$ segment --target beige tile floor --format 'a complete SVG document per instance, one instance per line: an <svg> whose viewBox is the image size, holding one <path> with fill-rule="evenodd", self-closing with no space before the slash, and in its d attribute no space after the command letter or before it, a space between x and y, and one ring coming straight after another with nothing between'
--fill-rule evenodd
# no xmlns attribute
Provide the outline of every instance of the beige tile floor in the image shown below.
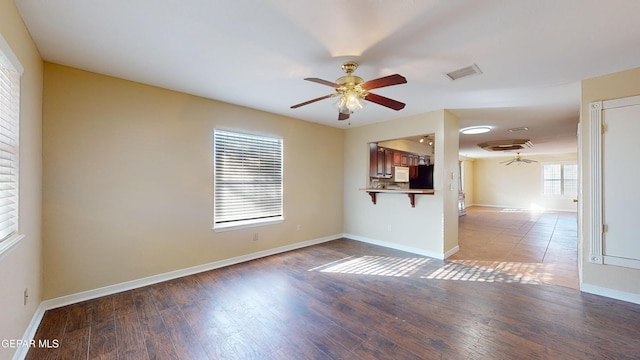
<svg viewBox="0 0 640 360"><path fill-rule="evenodd" d="M459 251L451 256L447 260L467 265L471 264L485 268L504 269L508 267L524 273L516 275L535 279L540 282L578 289L577 250L577 228L576 213L568 212L535 212L523 210L473 206L467 208L467 214L459 218Z"/></svg>

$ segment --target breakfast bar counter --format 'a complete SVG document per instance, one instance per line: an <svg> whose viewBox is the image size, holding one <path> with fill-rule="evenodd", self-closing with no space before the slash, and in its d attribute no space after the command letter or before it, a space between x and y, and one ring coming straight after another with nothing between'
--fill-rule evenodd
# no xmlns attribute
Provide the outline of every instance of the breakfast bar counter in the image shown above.
<svg viewBox="0 0 640 360"><path fill-rule="evenodd" d="M403 194L407 194L410 200L412 207L415 207L415 194L428 195L432 195L436 192L432 189L385 189L369 188L359 189L365 191L370 195L373 204L376 204L377 199L376 197L378 193Z"/></svg>

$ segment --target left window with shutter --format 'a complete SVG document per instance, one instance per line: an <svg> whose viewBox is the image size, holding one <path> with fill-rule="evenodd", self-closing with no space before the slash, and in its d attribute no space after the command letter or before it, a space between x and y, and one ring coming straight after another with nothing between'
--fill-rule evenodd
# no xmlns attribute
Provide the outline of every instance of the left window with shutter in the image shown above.
<svg viewBox="0 0 640 360"><path fill-rule="evenodd" d="M283 142L281 138L271 137L214 129L214 229L226 229L234 227L251 226L259 225L283 220Z"/></svg>
<svg viewBox="0 0 640 360"><path fill-rule="evenodd" d="M18 229L18 220L19 188L18 184L19 164L19 135L20 113L20 80L23 70L17 59L4 39L0 35L0 250L5 248L3 243L12 238L15 240Z"/></svg>

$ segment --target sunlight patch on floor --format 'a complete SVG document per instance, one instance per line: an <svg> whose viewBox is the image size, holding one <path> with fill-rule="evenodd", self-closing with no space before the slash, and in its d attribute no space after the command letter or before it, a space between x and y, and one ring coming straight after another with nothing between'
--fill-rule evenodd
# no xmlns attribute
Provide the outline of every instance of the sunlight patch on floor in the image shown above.
<svg viewBox="0 0 640 360"><path fill-rule="evenodd" d="M503 208L498 212L505 213L529 213L538 214L546 212L547 211L543 208L534 204L532 204L530 208Z"/></svg>
<svg viewBox="0 0 640 360"><path fill-rule="evenodd" d="M445 265L429 274L421 277L429 279L484 282L497 282L531 284L547 284L551 282L552 278L552 274L547 271L542 263L507 262L495 261L463 260L449 261Z"/></svg>
<svg viewBox="0 0 640 360"><path fill-rule="evenodd" d="M458 281L518 283L539 285L552 283L553 275L550 268L541 263L510 262L498 261L464 260L448 261L433 271L431 266L424 266L431 261L427 258L376 256L353 256L338 260L308 270L329 273L333 273L398 277L415 277L432 280L449 280Z"/></svg>
<svg viewBox="0 0 640 360"><path fill-rule="evenodd" d="M362 256L356 257L352 256L308 270L315 271L337 273L371 275L402 277L409 277L419 271L422 266L431 260L427 258L407 258L383 256Z"/></svg>

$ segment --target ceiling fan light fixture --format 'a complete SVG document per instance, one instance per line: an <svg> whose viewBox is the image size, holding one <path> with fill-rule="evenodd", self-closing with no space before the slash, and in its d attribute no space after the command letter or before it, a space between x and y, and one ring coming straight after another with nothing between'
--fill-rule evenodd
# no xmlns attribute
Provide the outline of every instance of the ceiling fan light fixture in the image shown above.
<svg viewBox="0 0 640 360"><path fill-rule="evenodd" d="M334 105L339 109L338 120L348 120L351 114L364 108L366 101L375 103L397 111L401 110L405 107L404 103L369 92L369 90L395 85L404 84L407 82L406 78L398 74L394 74L366 81L366 82L360 77L352 74L358 66L356 62L350 61L343 64L342 69L347 75L339 78L334 82L329 81L318 78L305 78L305 80L329 86L335 89L335 93L326 95L291 106L292 110L318 101L334 97L339 97Z"/></svg>
<svg viewBox="0 0 640 360"><path fill-rule="evenodd" d="M340 113L347 114L351 114L356 112L364 108L365 104L364 99L355 92L346 92L337 100L335 104L338 109Z"/></svg>
<svg viewBox="0 0 640 360"><path fill-rule="evenodd" d="M465 135L469 135L486 133L491 131L491 127L487 126L474 126L470 127L467 127L460 130L460 133Z"/></svg>

